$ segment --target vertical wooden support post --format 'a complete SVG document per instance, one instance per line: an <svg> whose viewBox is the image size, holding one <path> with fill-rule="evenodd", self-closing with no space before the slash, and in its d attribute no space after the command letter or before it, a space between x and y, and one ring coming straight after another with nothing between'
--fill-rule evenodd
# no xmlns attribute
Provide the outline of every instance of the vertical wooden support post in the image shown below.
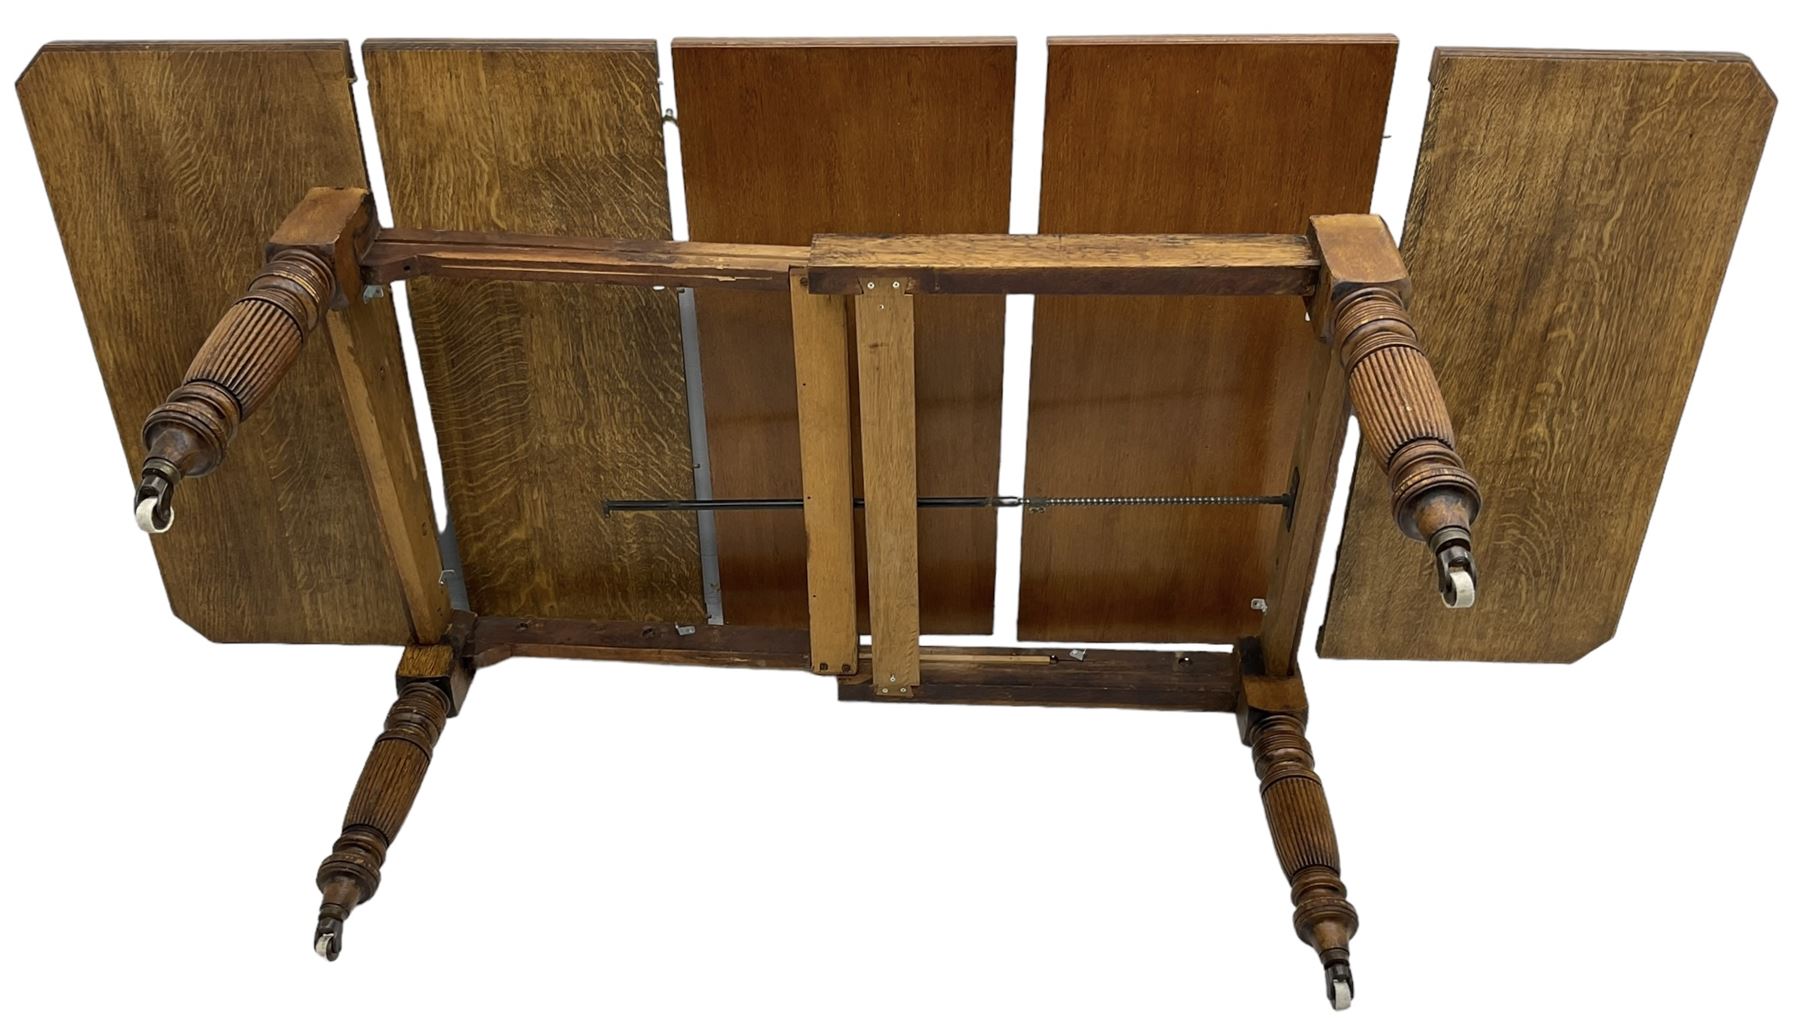
<svg viewBox="0 0 1800 1024"><path fill-rule="evenodd" d="M849 300L839 295L813 295L808 288L804 271L790 273L790 283L806 540L811 668L819 674L850 675L855 669L858 650L849 384Z"/></svg>
<svg viewBox="0 0 1800 1024"><path fill-rule="evenodd" d="M378 317L392 317L392 312L365 301L359 290L348 295L345 309L328 311L324 322L343 390L349 425L382 534L396 569L416 641L426 644L441 640L449 626L451 608L448 593L442 581L443 567L421 450L416 434L407 428L413 414L403 354L392 342L393 332L377 330Z"/></svg>
<svg viewBox="0 0 1800 1024"><path fill-rule="evenodd" d="M414 415L404 362L396 331L387 322L394 314L384 299L364 296L359 263L377 225L371 196L362 189L314 189L271 239L270 247L300 247L331 256L339 288L322 320L339 375L349 427L384 542L396 570L416 642L431 645L442 639L449 625L450 609L421 448L413 426ZM311 217L300 216L305 210L317 211Z"/></svg>
<svg viewBox="0 0 1800 1024"><path fill-rule="evenodd" d="M1305 416L1294 454L1292 476L1298 491L1276 542L1260 639L1270 675L1286 676L1294 671L1302 626L1333 496L1338 464L1347 430L1349 411L1344 373L1340 362L1329 348L1320 344L1313 353L1306 396Z"/></svg>
<svg viewBox="0 0 1800 1024"><path fill-rule="evenodd" d="M906 281L896 278L867 279L855 303L861 421L863 484L868 558L873 684L876 694L906 698L916 693L919 676L919 601L917 523L916 410L913 299Z"/></svg>
<svg viewBox="0 0 1800 1024"><path fill-rule="evenodd" d="M331 260L338 287L322 319L343 392L348 423L383 539L396 570L416 642L431 645L444 638L451 612L447 591L442 582L442 563L420 446L413 426L413 408L397 332L380 319L394 316L384 299L365 300L359 263L377 225L371 196L363 189L313 189L270 240L270 252L300 248Z"/></svg>

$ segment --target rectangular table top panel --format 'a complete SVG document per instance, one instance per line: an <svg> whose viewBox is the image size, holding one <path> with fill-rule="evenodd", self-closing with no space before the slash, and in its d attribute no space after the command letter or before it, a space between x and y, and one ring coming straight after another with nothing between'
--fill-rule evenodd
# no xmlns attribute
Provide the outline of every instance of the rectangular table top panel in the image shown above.
<svg viewBox="0 0 1800 1024"><path fill-rule="evenodd" d="M1319 650L1333 657L1573 662L1614 634L1775 106L1775 99L1753 65L1741 55L1565 52L1441 49L1433 61L1431 94L1402 247L1415 286L1411 312L1455 423L1458 445L1483 493L1474 532L1480 596L1472 609L1449 611L1435 598L1428 557L1394 529L1383 471L1365 454L1358 459Z"/></svg>
<svg viewBox="0 0 1800 1024"><path fill-rule="evenodd" d="M311 187L368 185L351 93L352 72L347 42L281 43L54 43L44 47L19 79L17 88L127 459L134 474L144 455L142 420L182 380L188 364L226 308L239 297L263 262L263 243ZM351 437L330 345L315 335L268 403L241 428L217 472L182 484L175 527L152 540L174 614L212 640L245 642L405 643L412 638L398 577L384 545ZM376 303L371 314L374 334L399 351L391 305ZM135 476L119 480L120 524ZM421 473L409 485L427 487Z"/></svg>
<svg viewBox="0 0 1800 1024"><path fill-rule="evenodd" d="M1043 233L1303 233L1312 214L1368 212L1397 44L1386 36L1051 39L1048 65L1040 229ZM1295 297L1053 297L1039 298L1035 315L1026 466L1027 494L1090 496L1261 495L1287 491L1316 339ZM1259 632L1259 615L1250 602L1267 596L1269 557L1284 520L1279 506L1061 508L1023 520L1019 626L1021 639L1222 643Z"/></svg>
<svg viewBox="0 0 1800 1024"><path fill-rule="evenodd" d="M601 517L605 498L693 497L693 469L677 298L673 291L600 285L427 279L408 282L408 295L472 609L484 615L697 621L705 619L697 525L692 513ZM655 44L651 42L369 41L364 48L371 100L397 227L667 240L671 231Z"/></svg>
<svg viewBox="0 0 1800 1024"><path fill-rule="evenodd" d="M1012 40L674 41L673 56L690 237L696 240L806 245L816 233L1003 233L1008 230L1015 53ZM713 489L716 498L796 497L802 493L789 297L702 290L696 295ZM991 495L998 483L1004 299L993 296L921 296L916 300L919 493L928 496ZM723 609L729 623L802 627L807 621L804 525L798 511L735 511L716 514ZM922 629L932 633L985 633L991 631L996 517L992 510L923 510L918 518Z"/></svg>

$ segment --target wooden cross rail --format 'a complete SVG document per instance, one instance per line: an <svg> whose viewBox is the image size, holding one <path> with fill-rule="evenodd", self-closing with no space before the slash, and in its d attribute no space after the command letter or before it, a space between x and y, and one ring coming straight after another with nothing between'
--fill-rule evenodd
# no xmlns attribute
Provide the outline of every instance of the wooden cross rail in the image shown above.
<svg viewBox="0 0 1800 1024"><path fill-rule="evenodd" d="M1304 235L1257 234L1229 235L916 235L869 236L824 234L815 236L808 257L808 286L813 293L853 294L870 277L900 278L919 294L1307 295L1313 291L1320 261Z"/></svg>
<svg viewBox="0 0 1800 1024"><path fill-rule="evenodd" d="M563 238L548 236L387 228L378 234L361 260L365 282L384 283L424 276L472 279L559 281L669 287L705 287L787 291L790 268L802 270L814 294L852 294L871 276L902 278L908 291L926 294L1310 295L1321 265L1312 244L1305 235L818 235L810 247L725 243Z"/></svg>
<svg viewBox="0 0 1800 1024"><path fill-rule="evenodd" d="M1223 650L1154 651L1142 650L925 646L919 649L918 660L927 671L912 697L922 703L944 703L1143 708L1225 712L1236 710L1241 657ZM488 667L512 657L543 657L771 669L802 670L809 668L811 642L807 631L707 624L694 625L481 616L466 625L461 650L474 668ZM838 697L844 700L881 700L869 647L852 651L853 670L838 678Z"/></svg>
<svg viewBox="0 0 1800 1024"><path fill-rule="evenodd" d="M805 247L649 240L579 239L532 235L399 229L381 230L361 259L364 282L380 284L417 277L570 282L666 287L711 287L787 291L790 267L806 265L809 253Z"/></svg>
<svg viewBox="0 0 1800 1024"><path fill-rule="evenodd" d="M430 515L397 499L389 479L396 449L392 426L364 416L371 367L362 367L358 337L366 287L420 276L593 283L643 287L787 290L791 302L806 536L810 626L802 666L849 680L845 693L901 698L950 693L957 673L998 671L994 653L920 650L914 294L1292 295L1304 298L1321 340L1307 397L1311 414L1294 453L1290 502L1275 550L1258 662L1271 677L1291 676L1300 620L1319 550L1348 398L1388 476L1396 522L1403 532L1429 546L1446 605L1472 603L1475 579L1469 529L1480 500L1455 448L1447 412L1406 311L1411 281L1384 223L1369 215L1315 217L1310 235L818 235L809 246L617 240L379 228L364 189L313 189L267 245L269 263L202 346L184 381L145 423L147 458L136 500L141 524L155 532L170 527L175 484L219 466L238 424L272 394L313 326L326 323L352 413L351 425L420 643L441 641L449 624ZM872 646L866 653L858 643L851 445L860 434ZM1172 671L1168 658L1108 656L1058 679ZM856 386L861 429L852 432L850 387ZM1006 671L1034 673L1014 658ZM584 650L626 648L583 642Z"/></svg>

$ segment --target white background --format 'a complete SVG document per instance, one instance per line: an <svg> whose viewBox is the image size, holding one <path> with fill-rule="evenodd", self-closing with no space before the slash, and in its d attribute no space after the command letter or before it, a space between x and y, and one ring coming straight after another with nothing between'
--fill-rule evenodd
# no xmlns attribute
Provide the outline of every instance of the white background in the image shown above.
<svg viewBox="0 0 1800 1024"><path fill-rule="evenodd" d="M1295 939L1249 762L1228 715L837 704L828 682L797 674L520 660L481 674L464 716L452 723L376 898L348 923L346 956L330 966L311 954L315 867L333 839L360 763L390 700L394 649L211 646L169 615L149 546L127 514L130 483L20 116L4 104L7 337L1 349L7 471L0 497L8 658L0 719L0 877L8 881L0 937L0 1015L12 1020L181 1018L198 1020L525 1019L868 1021L1323 1020L1327 1014L1315 956ZM1617 638L1573 667L1306 661L1316 744L1363 930L1353 944L1359 1021L1561 1018L1794 1019L1794 793L1793 394L1800 358L1791 306L1794 148L1786 111L1777 117ZM1755 58L1777 94L1795 94L1794 37L1764 5L1544 4L1456 5L1037 3L1012 12L964 2L879 5L437 3L28 6L9 12L0 69L14 75L47 39L433 36L659 38L681 35L1016 35L1019 45L1013 229L1034 230L1046 35L1085 33L1394 32L1402 40L1374 209L1401 225L1436 45L1741 50ZM1003 494L1020 481L1029 303L1012 306ZM1017 519L1003 519L999 622L1014 615Z"/></svg>

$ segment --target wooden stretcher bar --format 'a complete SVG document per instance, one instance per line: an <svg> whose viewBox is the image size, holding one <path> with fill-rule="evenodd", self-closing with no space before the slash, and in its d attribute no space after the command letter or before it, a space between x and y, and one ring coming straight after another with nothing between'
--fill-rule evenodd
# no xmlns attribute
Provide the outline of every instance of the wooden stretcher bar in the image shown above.
<svg viewBox="0 0 1800 1024"><path fill-rule="evenodd" d="M1102 707L1227 712L1236 710L1239 674L1232 651L1156 651L924 646L918 653L924 677L915 695L917 702ZM680 665L705 665L801 671L809 668L810 642L807 630L701 624L692 627L658 624L482 617L471 623L462 650L475 667L488 667L512 657L570 658ZM855 651L856 669L840 677L837 693L842 700L883 700L875 681L871 650Z"/></svg>
<svg viewBox="0 0 1800 1024"><path fill-rule="evenodd" d="M805 267L809 290L816 294L856 294L867 275L902 277L914 294L1188 294L1230 296L1310 294L1320 263L1306 235L816 235L810 247L757 244L596 239L394 228L379 233L363 259L365 280L383 284L425 276L489 280L548 280L600 284L786 291L789 269Z"/></svg>
<svg viewBox="0 0 1800 1024"><path fill-rule="evenodd" d="M913 298L899 278L866 278L854 300L863 486L867 529L869 614L877 692L905 696L914 693L920 680L919 655L920 612L917 501L918 496L916 359Z"/></svg>
<svg viewBox="0 0 1800 1024"><path fill-rule="evenodd" d="M815 235L807 263L810 288L817 293L855 294L868 276L901 277L917 294L1142 294L1287 295L1309 293L1319 265L1313 248L1304 235L914 235L857 236Z"/></svg>
<svg viewBox="0 0 1800 1024"><path fill-rule="evenodd" d="M658 287L700 287L786 291L789 269L809 261L806 247L650 240L585 239L482 232L395 229L382 232L363 259L366 280L382 284L421 277L459 278L477 280L521 280L638 285Z"/></svg>
<svg viewBox="0 0 1800 1024"><path fill-rule="evenodd" d="M859 634L856 540L854 510L857 480L852 442L853 388L850 382L852 299L835 295L814 295L807 286L805 271L797 266L790 271L790 299L805 533L810 667L819 674L848 673L854 669Z"/></svg>

